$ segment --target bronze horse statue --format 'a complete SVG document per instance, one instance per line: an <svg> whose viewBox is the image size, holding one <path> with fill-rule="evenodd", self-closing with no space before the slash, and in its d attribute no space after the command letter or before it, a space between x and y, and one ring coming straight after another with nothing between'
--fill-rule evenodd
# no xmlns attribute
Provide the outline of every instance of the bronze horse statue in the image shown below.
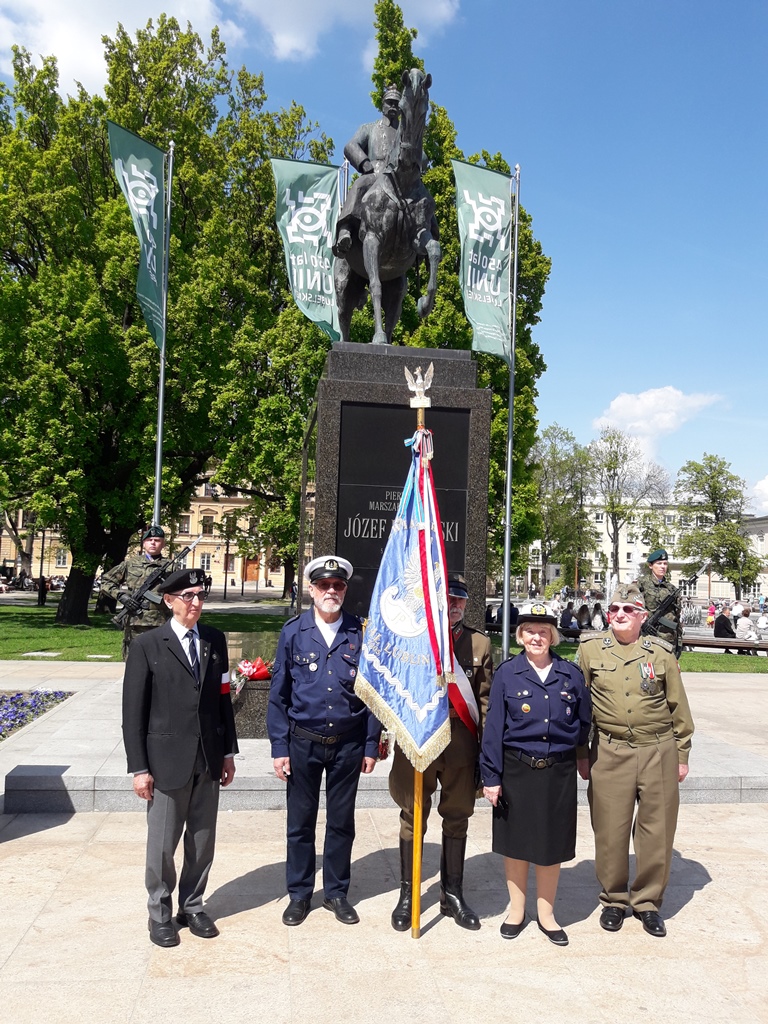
<svg viewBox="0 0 768 1024"><path fill-rule="evenodd" d="M349 341L349 329L353 311L364 306L366 283L371 296L375 321L374 344L391 344L393 328L399 319L407 286L407 273L419 256L425 256L430 267L426 293L418 299L418 314L425 318L433 308L437 286L437 273L441 252L434 200L422 182L423 151L422 145L432 78L416 68L402 74L402 94L399 104L399 127L387 162L361 200L359 229L352 232L351 244L334 264L334 279L342 341Z"/></svg>

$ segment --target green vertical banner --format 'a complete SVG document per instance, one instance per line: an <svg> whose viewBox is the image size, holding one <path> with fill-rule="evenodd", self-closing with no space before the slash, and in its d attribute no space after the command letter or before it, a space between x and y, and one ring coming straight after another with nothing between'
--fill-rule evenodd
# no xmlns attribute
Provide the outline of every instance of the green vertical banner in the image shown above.
<svg viewBox="0 0 768 1024"><path fill-rule="evenodd" d="M334 341L341 340L333 275L334 256L331 249L338 216L338 168L329 165L278 159L271 159L276 185L276 220L283 242L289 283L295 302L304 315L319 326Z"/></svg>
<svg viewBox="0 0 768 1024"><path fill-rule="evenodd" d="M128 204L141 248L141 254L137 282L137 296L149 330L158 347L162 350L165 332L163 295L164 287L163 279L165 235L165 153L133 133L107 120L111 155L116 177Z"/></svg>
<svg viewBox="0 0 768 1024"><path fill-rule="evenodd" d="M461 248L460 278L466 314L473 328L472 350L495 354L510 364L510 311L511 213L510 176L462 162L451 160L456 182L456 197Z"/></svg>

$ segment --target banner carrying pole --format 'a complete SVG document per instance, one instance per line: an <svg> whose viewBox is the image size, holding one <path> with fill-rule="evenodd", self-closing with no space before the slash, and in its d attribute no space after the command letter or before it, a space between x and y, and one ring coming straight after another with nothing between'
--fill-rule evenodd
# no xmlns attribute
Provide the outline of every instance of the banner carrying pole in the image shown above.
<svg viewBox="0 0 768 1024"><path fill-rule="evenodd" d="M421 884L422 867L423 797L423 773L414 768L414 778L413 782L414 798L413 843L412 880L411 937L415 939L420 938ZM425 413L424 406L418 406L416 410L417 414L417 431L425 429Z"/></svg>
<svg viewBox="0 0 768 1024"><path fill-rule="evenodd" d="M167 317L168 297L169 259L171 217L171 202L174 150L174 142L170 141L168 163L168 183L166 201L165 239L163 269L162 312L162 343L160 351L160 361L158 391L158 412L156 442L154 501L153 514L153 525L159 525L160 517L164 420L164 401L166 358Z"/></svg>
<svg viewBox="0 0 768 1024"><path fill-rule="evenodd" d="M502 659L507 660L509 656L510 639L511 559L511 491L513 456L515 374L515 353L518 267L520 178L520 165L517 164L509 187L514 181L514 222L513 263L510 281L511 296L510 309L510 334L508 421L506 470L503 598L504 603L502 633Z"/></svg>

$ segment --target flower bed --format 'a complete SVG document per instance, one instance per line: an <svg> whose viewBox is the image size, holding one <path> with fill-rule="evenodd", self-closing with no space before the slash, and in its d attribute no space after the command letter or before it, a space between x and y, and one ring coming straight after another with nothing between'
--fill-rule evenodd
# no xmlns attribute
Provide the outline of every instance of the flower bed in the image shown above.
<svg viewBox="0 0 768 1024"><path fill-rule="evenodd" d="M41 691L37 690L29 692L0 693L0 742L8 737L11 733L32 721L49 709L69 697L70 693L63 691Z"/></svg>

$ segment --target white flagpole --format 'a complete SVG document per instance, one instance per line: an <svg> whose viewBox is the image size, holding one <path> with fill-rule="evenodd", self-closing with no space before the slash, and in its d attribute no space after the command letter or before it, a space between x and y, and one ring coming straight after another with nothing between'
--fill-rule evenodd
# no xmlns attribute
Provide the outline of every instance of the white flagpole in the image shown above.
<svg viewBox="0 0 768 1024"><path fill-rule="evenodd" d="M169 257L171 218L171 197L173 170L174 142L170 141L168 164L168 186L166 200L165 246L163 272L163 335L160 356L158 395L158 413L156 443L153 525L159 525L161 496L164 413L164 399L166 356L167 315L168 295Z"/></svg>
<svg viewBox="0 0 768 1024"><path fill-rule="evenodd" d="M510 284L510 348L509 371L508 422L506 469L505 519L503 585L502 650L502 659L506 660L509 656L510 639L509 634L510 627L511 569L511 494L514 417L516 326L518 259L519 227L520 166L516 164L514 177L510 180L510 189L515 182L514 207L514 242L513 263Z"/></svg>

